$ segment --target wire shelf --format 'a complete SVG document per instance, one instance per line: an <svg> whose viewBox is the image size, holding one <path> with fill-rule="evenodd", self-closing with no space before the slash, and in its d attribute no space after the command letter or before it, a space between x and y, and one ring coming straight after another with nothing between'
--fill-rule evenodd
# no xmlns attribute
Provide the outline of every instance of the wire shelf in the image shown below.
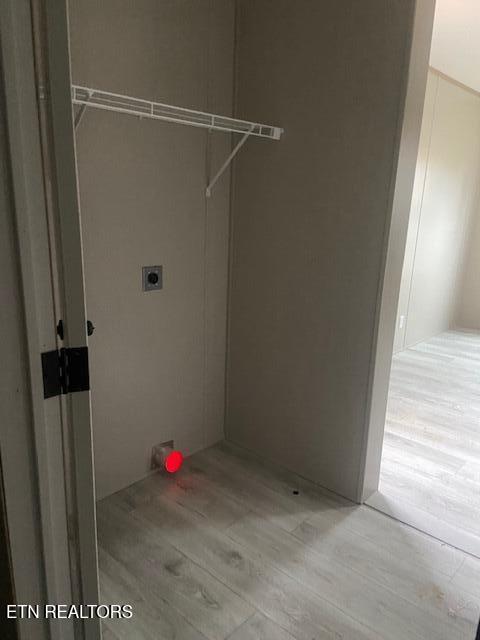
<svg viewBox="0 0 480 640"><path fill-rule="evenodd" d="M279 140L283 132L281 128L273 126L236 119L200 111L170 105L103 91L76 85L72 85L72 102L84 108L88 107L128 114L140 117L160 120L230 133L236 133L265 138L272 140Z"/></svg>

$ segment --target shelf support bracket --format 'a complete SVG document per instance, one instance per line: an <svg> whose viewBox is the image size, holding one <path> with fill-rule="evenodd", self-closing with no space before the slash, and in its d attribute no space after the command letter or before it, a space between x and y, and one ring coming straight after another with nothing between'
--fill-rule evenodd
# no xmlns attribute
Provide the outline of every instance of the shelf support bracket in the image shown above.
<svg viewBox="0 0 480 640"><path fill-rule="evenodd" d="M206 196L207 198L211 197L212 190L214 186L225 171L241 148L245 143L250 136L253 129L252 126L242 137L238 143L235 146L232 151L208 185L206 189Z"/></svg>
<svg viewBox="0 0 480 640"><path fill-rule="evenodd" d="M74 122L74 128L76 131L83 117L88 105L87 103L82 103L84 104L81 104L79 109L75 117ZM91 97L91 93L89 93L89 95L88 99L92 98Z"/></svg>

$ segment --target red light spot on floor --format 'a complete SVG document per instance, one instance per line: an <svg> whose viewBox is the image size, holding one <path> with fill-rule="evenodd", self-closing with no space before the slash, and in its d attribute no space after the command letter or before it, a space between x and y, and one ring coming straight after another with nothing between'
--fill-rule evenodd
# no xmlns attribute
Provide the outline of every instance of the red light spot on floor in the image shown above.
<svg viewBox="0 0 480 640"><path fill-rule="evenodd" d="M165 460L165 467L166 471L170 473L174 473L178 471L181 467L183 462L183 454L179 451L175 450L168 454Z"/></svg>

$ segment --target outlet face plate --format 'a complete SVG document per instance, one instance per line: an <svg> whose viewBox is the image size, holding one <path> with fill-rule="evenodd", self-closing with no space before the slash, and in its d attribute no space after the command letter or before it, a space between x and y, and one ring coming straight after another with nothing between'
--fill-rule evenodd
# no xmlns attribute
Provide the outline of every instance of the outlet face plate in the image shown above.
<svg viewBox="0 0 480 640"><path fill-rule="evenodd" d="M144 292L159 290L163 289L163 269L161 265L155 266L146 266L142 267L142 287Z"/></svg>
<svg viewBox="0 0 480 640"><path fill-rule="evenodd" d="M170 440L156 445L152 448L151 459L151 470L163 468L163 458L174 449L174 441Z"/></svg>

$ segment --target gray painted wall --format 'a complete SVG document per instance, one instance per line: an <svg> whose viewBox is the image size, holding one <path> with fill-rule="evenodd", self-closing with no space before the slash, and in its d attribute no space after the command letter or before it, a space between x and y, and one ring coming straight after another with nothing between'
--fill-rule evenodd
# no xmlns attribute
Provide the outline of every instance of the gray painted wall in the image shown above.
<svg viewBox="0 0 480 640"><path fill-rule="evenodd" d="M214 172L229 152L231 140L227 135L106 112L88 111L77 132L77 151L84 248L87 312L97 329L90 339L94 447L98 498L118 490L148 473L152 445L174 438L176 446L189 454L223 438L227 270L228 264L229 182L228 172L216 186L213 197L207 202L204 194L208 172ZM233 97L234 0L101 0L76 0L70 3L72 74L74 83L193 108L231 114ZM164 291L146 294L141 291L141 266L162 264L164 268Z"/></svg>
<svg viewBox="0 0 480 640"><path fill-rule="evenodd" d="M478 280L478 270L475 266L476 255L472 223L478 210L478 186L480 175L480 96L431 71L427 87L422 133L411 212L399 303L395 347L397 351L427 339L455 326L476 328L474 320L477 294L472 283ZM400 322L400 316L404 317L403 328Z"/></svg>
<svg viewBox="0 0 480 640"><path fill-rule="evenodd" d="M227 437L350 498L356 499L364 454L363 442L376 317L397 152L406 77L407 54L413 16L413 2L402 0L349 2L343 1L241 0L239 18L238 115L282 125L287 131L281 143L252 142L237 161L233 217L232 264L230 304Z"/></svg>
<svg viewBox="0 0 480 640"><path fill-rule="evenodd" d="M236 162L232 218L227 437L349 497L357 498L362 465L371 360L403 105L414 0L349 2L302 0L238 0L236 115L286 127L281 143L250 140ZM188 454L222 437L224 375L229 179L226 175L210 203L204 200L205 175L221 162L231 142L221 135L209 139L205 132L98 112L87 114L77 135L80 188L84 234L88 312L97 329L91 340L93 407L98 495L107 495L147 473L151 445L172 437ZM181 1L98 2L82 0L71 5L73 78L78 83L228 114L232 103L234 23L233 2ZM165 290L148 296L140 292L140 265L164 264Z"/></svg>

